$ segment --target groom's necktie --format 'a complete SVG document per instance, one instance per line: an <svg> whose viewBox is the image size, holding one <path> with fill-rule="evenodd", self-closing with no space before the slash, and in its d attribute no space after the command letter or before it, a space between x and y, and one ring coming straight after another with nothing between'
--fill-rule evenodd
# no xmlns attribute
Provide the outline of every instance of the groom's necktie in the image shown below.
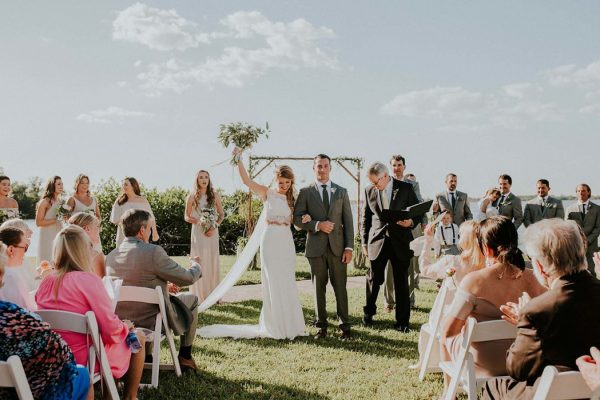
<svg viewBox="0 0 600 400"><path fill-rule="evenodd" d="M496 207L500 208L504 201L505 197L505 195L502 195L500 199L499 198L498 206Z"/></svg>
<svg viewBox="0 0 600 400"><path fill-rule="evenodd" d="M586 209L585 204L582 204L581 207L582 219L584 219L586 214Z"/></svg>
<svg viewBox="0 0 600 400"><path fill-rule="evenodd" d="M322 187L322 195L323 203L327 212L329 212L330 203L329 196L327 189L327 185L321 185Z"/></svg>

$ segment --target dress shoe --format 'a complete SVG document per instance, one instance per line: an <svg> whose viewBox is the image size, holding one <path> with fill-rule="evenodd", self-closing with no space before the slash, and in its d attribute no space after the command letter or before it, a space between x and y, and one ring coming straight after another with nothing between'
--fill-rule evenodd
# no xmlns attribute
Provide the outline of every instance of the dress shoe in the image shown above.
<svg viewBox="0 0 600 400"><path fill-rule="evenodd" d="M353 336L350 330L344 330L346 331L342 331L341 335L341 339L344 340L352 340L353 338Z"/></svg>
<svg viewBox="0 0 600 400"><path fill-rule="evenodd" d="M394 305L386 304L385 303L384 310L387 313L391 313L394 309Z"/></svg>
<svg viewBox="0 0 600 400"><path fill-rule="evenodd" d="M394 327L394 329L400 332L405 333L409 333L410 331L409 326L407 326L399 324L395 324Z"/></svg>
<svg viewBox="0 0 600 400"><path fill-rule="evenodd" d="M315 336L314 335L314 339L321 339L326 337L327 335L327 329L323 328L320 328L317 332Z"/></svg>
<svg viewBox="0 0 600 400"><path fill-rule="evenodd" d="M195 362L193 358L189 359L184 358L180 356L178 356L178 360L182 371L190 370L189 371L197 372L197 367Z"/></svg>
<svg viewBox="0 0 600 400"><path fill-rule="evenodd" d="M371 327L373 326L373 317L369 315L364 315L362 318L362 322L364 326Z"/></svg>

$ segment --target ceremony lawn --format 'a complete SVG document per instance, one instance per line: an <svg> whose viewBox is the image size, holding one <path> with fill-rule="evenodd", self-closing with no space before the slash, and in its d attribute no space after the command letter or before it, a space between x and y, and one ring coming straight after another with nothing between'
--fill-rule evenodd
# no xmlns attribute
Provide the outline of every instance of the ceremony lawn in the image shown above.
<svg viewBox="0 0 600 400"><path fill-rule="evenodd" d="M349 290L350 312L355 338L351 341L340 341L338 329L330 327L330 336L318 341L309 336L292 341L214 339L197 338L194 343L193 355L199 368L198 375L186 374L178 379L172 371L161 371L159 389L145 389L140 392L139 400L178 399L233 399L272 400L283 399L316 400L334 399L345 400L372 399L431 399L439 397L443 387L441 375L429 375L424 382L419 382L417 371L407 369L408 365L414 364L418 359L417 344L419 328L426 320L437 290L432 282L424 282L417 294L417 308L412 311L410 334L403 334L391 329L394 322L392 314L377 314L374 329L361 327L360 322L364 300L364 289ZM252 300L238 303L216 305L200 316L200 325L219 323L234 324L257 324L262 301ZM306 323L314 317L311 294L304 294L301 299ZM328 292L328 309L330 313L330 323L335 323L333 293ZM169 360L167 350L163 347L162 360ZM313 326L307 329L312 336L316 331ZM144 378L149 380L149 370Z"/></svg>
<svg viewBox="0 0 600 400"><path fill-rule="evenodd" d="M296 260L296 280L303 280L310 279L310 267L306 258L302 255L297 255ZM261 272L259 268L254 270L249 270L244 273L236 285L260 284L261 280ZM220 258L221 278L224 278L229 271L236 260L236 256L230 255L221 255ZM351 263L348 267L348 276L364 276L367 270L354 268ZM189 257L180 256L182 257L171 257L181 265L188 267L189 265Z"/></svg>

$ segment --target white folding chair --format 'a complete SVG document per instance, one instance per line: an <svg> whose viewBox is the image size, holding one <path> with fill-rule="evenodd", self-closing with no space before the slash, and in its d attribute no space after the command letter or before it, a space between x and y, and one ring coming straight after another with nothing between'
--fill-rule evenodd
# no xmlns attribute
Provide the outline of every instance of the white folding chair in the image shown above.
<svg viewBox="0 0 600 400"><path fill-rule="evenodd" d="M586 399L592 397L592 392L587 385L580 372L576 371L559 372L556 367L552 366L545 367L532 400L565 400Z"/></svg>
<svg viewBox="0 0 600 400"><path fill-rule="evenodd" d="M113 400L119 400L118 392L103 345L95 315L92 311L88 311L85 315L66 311L54 310L38 310L36 313L41 317L43 321L48 322L53 330L60 331L66 331L83 334L91 337L92 343L88 350L88 369L90 376L90 382L96 383L102 378L110 395ZM95 365L97 358L100 362L100 373L95 373Z"/></svg>
<svg viewBox="0 0 600 400"><path fill-rule="evenodd" d="M456 394L459 388L466 392L469 400L477 400L477 390L488 380L500 377L477 376L472 355L470 351L470 347L472 343L516 338L517 330L515 326L502 320L490 321L482 322L478 323L475 318L469 317L467 320L463 338L458 356L453 362L440 362L439 365L443 372L450 376L450 383L444 399L449 400L455 399Z"/></svg>
<svg viewBox="0 0 600 400"><path fill-rule="evenodd" d="M159 285L155 289L131 286L120 286L118 301L136 302L150 304L155 304L159 306L159 310L156 315L156 319L153 338L153 350L152 352L153 360L152 364L146 362L145 367L151 366L152 370L151 384L141 384L141 386L149 386L154 388L158 387L160 363L160 344L166 337L173 362L171 365L164 365L165 368L174 367L177 376L181 376L181 370L177 355L172 332L168 324L165 303L163 293ZM165 334L162 334L163 329Z"/></svg>
<svg viewBox="0 0 600 400"><path fill-rule="evenodd" d="M0 361L0 387L7 388L15 388L19 399L24 400L32 400L34 399L20 359L18 356L15 355L8 357L7 361Z"/></svg>
<svg viewBox="0 0 600 400"><path fill-rule="evenodd" d="M421 326L421 332L427 339L424 351L420 356L420 364L419 380L422 381L427 373L440 372L439 363L439 334L445 306L454 295L455 287L450 278L446 278L443 282L430 312L428 322Z"/></svg>
<svg viewBox="0 0 600 400"><path fill-rule="evenodd" d="M600 387L597 388L597 389L592 392L591 396L591 400L600 400Z"/></svg>

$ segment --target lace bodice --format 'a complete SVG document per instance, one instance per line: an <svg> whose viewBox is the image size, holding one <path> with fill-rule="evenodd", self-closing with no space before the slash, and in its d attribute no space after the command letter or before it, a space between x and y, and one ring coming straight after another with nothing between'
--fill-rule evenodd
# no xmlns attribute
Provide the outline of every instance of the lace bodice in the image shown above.
<svg viewBox="0 0 600 400"><path fill-rule="evenodd" d="M278 193L273 190L269 189L267 193L267 198L265 202L266 218L267 222L283 224L291 224L291 210L288 204L287 199L285 196Z"/></svg>

